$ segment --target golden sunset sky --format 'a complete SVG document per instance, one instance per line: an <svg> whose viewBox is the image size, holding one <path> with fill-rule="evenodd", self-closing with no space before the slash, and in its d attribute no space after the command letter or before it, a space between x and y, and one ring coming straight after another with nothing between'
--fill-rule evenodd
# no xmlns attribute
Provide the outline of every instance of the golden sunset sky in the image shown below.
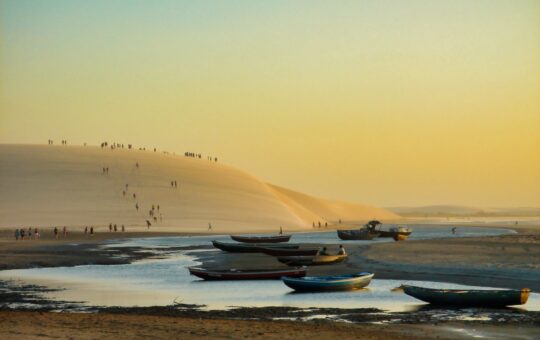
<svg viewBox="0 0 540 340"><path fill-rule="evenodd" d="M47 139L68 139L71 144L96 144L106 139L182 153L187 150L216 155L222 162L242 169L272 183L316 195L383 206L445 204L459 204L486 207L540 206L540 0L484 1L62 1L0 0L0 143L46 143Z"/></svg>

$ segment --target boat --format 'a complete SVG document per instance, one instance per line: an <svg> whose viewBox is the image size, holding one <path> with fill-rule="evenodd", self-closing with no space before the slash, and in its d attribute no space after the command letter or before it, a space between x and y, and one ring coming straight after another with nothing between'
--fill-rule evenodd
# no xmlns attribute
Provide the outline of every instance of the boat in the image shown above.
<svg viewBox="0 0 540 340"><path fill-rule="evenodd" d="M371 240L379 236L379 232L377 231L371 231L367 229L358 229L356 230L337 230L337 234L340 239L345 240Z"/></svg>
<svg viewBox="0 0 540 340"><path fill-rule="evenodd" d="M290 277L283 277L282 280L287 286L297 291L307 292L328 291L341 291L359 289L368 286L375 274L363 272L354 274L335 276L309 277L296 278Z"/></svg>
<svg viewBox="0 0 540 340"><path fill-rule="evenodd" d="M319 249L318 248L310 249L298 249L276 248L263 248L261 247L260 249L262 253L273 256L314 256L318 253Z"/></svg>
<svg viewBox="0 0 540 340"><path fill-rule="evenodd" d="M395 234L393 237L394 240L397 241L403 241L407 239L408 237L408 235L399 234Z"/></svg>
<svg viewBox="0 0 540 340"><path fill-rule="evenodd" d="M269 248L276 247L290 249L295 249L299 248L300 244L281 244L277 245L272 243L248 244L227 242L222 242L215 240L212 241L213 246L224 251L230 252L241 253L255 253L262 252L261 248Z"/></svg>
<svg viewBox="0 0 540 340"><path fill-rule="evenodd" d="M387 231L378 229L376 230L379 234L379 237L388 237L392 238L397 235L407 236L407 237L411 235L412 231L410 228L409 228L401 226L397 227L393 227L391 228Z"/></svg>
<svg viewBox="0 0 540 340"><path fill-rule="evenodd" d="M288 242L290 239L292 235L286 235L264 236L246 236L230 235L231 239L237 241L237 242L248 243L279 243Z"/></svg>
<svg viewBox="0 0 540 340"><path fill-rule="evenodd" d="M344 261L347 257L347 255L317 255L315 256L282 256L276 257L279 261L290 266L300 266L327 265L337 263Z"/></svg>
<svg viewBox="0 0 540 340"><path fill-rule="evenodd" d="M525 288L520 290L474 290L452 289L434 289L415 286L403 285L402 287L405 294L426 302L437 305L454 306L481 307L502 307L514 305L521 305L526 303L529 297L530 289Z"/></svg>
<svg viewBox="0 0 540 340"><path fill-rule="evenodd" d="M279 279L284 276L292 277L296 278L306 276L306 268L296 268L274 269L248 269L244 270L232 269L218 270L206 269L198 267L188 267L190 274L206 280L251 280L274 279Z"/></svg>

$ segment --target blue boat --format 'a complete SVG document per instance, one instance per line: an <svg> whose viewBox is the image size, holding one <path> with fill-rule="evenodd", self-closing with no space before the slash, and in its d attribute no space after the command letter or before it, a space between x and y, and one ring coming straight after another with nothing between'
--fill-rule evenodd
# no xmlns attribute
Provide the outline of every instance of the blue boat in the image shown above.
<svg viewBox="0 0 540 340"><path fill-rule="evenodd" d="M291 288L297 291L306 291L310 292L327 291L342 291L358 289L368 286L374 274L366 272L362 272L360 273L336 276L305 277L300 278L282 277L282 281Z"/></svg>
<svg viewBox="0 0 540 340"><path fill-rule="evenodd" d="M436 305L451 306L476 307L502 307L514 305L521 305L526 303L529 297L530 289L525 288L520 290L476 290L454 289L434 289L415 286L403 285L402 287L405 294L426 302Z"/></svg>

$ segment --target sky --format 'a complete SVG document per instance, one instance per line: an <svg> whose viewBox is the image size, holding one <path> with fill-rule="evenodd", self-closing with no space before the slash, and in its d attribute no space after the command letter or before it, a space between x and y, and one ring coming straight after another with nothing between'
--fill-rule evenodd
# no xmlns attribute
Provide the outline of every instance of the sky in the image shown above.
<svg viewBox="0 0 540 340"><path fill-rule="evenodd" d="M487 207L540 206L540 1L513 0L467 1L158 1L0 0L0 143L46 143L48 138L69 140L70 144L97 143L114 140L181 153L188 150L217 156L223 162L246 171L268 182L319 196L385 206L405 206L453 204Z"/></svg>

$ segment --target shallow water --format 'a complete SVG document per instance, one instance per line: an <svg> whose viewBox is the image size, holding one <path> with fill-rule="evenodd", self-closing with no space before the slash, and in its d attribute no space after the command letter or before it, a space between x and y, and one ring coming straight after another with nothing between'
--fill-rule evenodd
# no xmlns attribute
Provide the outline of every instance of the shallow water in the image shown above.
<svg viewBox="0 0 540 340"><path fill-rule="evenodd" d="M271 281L204 281L189 275L186 267L198 264L196 254L215 250L177 251L165 259L145 260L123 265L90 265L71 267L43 268L1 271L0 278L44 285L53 288L65 288L64 290L45 293L49 298L67 301L83 301L86 305L97 306L138 306L171 305L174 301L189 304L204 304L209 309L222 309L234 306L254 307L273 306L347 308L377 308L389 311L404 311L413 310L425 304L400 292L394 292L390 290L404 283L427 287L448 288L479 288L469 286L423 281L373 280L367 289L350 292L308 293L296 294L279 280ZM207 244L213 239L225 239L229 237L176 237L136 239L108 246L137 246L150 249ZM336 243L335 232L331 232L294 234L292 242ZM508 233L505 229L471 228L466 235L480 235ZM532 293L527 305L518 308L540 311L540 294ZM417 228L414 228L419 238L438 234L445 231Z"/></svg>
<svg viewBox="0 0 540 340"><path fill-rule="evenodd" d="M408 225L413 231L408 240L416 240L440 238L450 238L503 235L516 233L514 230L501 228L479 227L458 227L455 234L452 233L452 226L432 225ZM120 246L153 247L187 246L206 245L211 246L211 241L215 240L233 242L228 235L209 235L211 236L165 237L142 238L129 240L121 243L115 242L108 245L116 247ZM356 240L351 241L341 240L337 237L336 231L322 231L318 230L315 232L304 232L292 233L290 243L309 243L332 244L365 244L389 242L396 242L391 238L377 238L373 240L360 241ZM386 230L394 225L383 225ZM264 235L262 234L251 234L254 235Z"/></svg>

